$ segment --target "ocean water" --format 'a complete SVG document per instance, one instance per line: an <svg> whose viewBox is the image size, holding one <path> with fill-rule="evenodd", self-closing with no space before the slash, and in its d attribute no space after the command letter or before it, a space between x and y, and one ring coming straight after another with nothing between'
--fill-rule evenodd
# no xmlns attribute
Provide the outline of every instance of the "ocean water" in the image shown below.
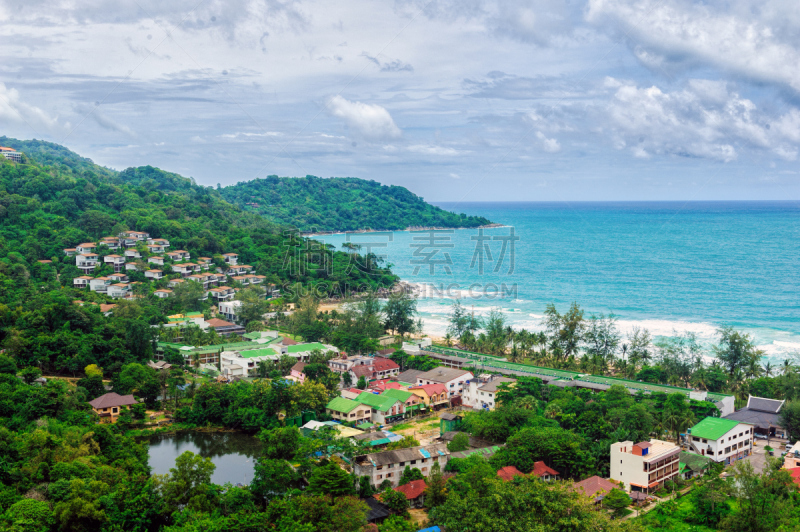
<svg viewBox="0 0 800 532"><path fill-rule="evenodd" d="M588 313L614 313L623 334L636 326L648 328L654 336L673 336L676 332L693 331L708 346L715 341L718 327L728 324L752 334L773 364L800 352L800 201L780 202L616 202L562 203L438 203L448 210L481 215L505 227L484 229L482 236L477 229L443 231L341 234L317 237L339 248L346 242L358 244L383 257L405 281L427 287L418 306L427 333L443 336L452 302L456 298L482 316L492 308L502 309L512 327L538 331L546 304L553 303L563 312L574 300Z"/></svg>

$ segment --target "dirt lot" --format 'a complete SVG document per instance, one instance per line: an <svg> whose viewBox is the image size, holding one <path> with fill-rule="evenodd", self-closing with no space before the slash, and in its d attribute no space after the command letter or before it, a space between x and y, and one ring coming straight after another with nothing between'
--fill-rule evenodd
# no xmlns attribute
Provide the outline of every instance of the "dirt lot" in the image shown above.
<svg viewBox="0 0 800 532"><path fill-rule="evenodd" d="M411 436L418 440L423 445L429 444L440 435L440 422L438 417L430 417L420 420L406 421L392 427L388 427L391 431L404 436Z"/></svg>
<svg viewBox="0 0 800 532"><path fill-rule="evenodd" d="M410 521L419 529L423 528L427 522L428 518L427 511L423 509L409 509L410 517Z"/></svg>

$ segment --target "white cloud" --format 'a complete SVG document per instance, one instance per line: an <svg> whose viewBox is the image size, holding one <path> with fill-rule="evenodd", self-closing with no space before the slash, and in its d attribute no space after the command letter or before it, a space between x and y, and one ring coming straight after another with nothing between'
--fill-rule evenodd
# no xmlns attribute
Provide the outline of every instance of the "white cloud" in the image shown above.
<svg viewBox="0 0 800 532"><path fill-rule="evenodd" d="M599 26L617 27L639 45L634 53L646 65L660 69L666 61L707 64L760 81L774 82L786 85L800 92L800 52L795 4L781 0L740 0L727 3L718 2L698 3L685 0L589 0L586 15L587 20Z"/></svg>
<svg viewBox="0 0 800 532"><path fill-rule="evenodd" d="M448 156L454 156L463 153L458 150L452 148L430 145L412 145L407 148L410 152L427 155Z"/></svg>
<svg viewBox="0 0 800 532"><path fill-rule="evenodd" d="M536 136L541 142L542 147L546 152L553 153L560 151L561 147L557 139L553 138L547 138L541 131L537 131Z"/></svg>
<svg viewBox="0 0 800 532"><path fill-rule="evenodd" d="M69 123L60 124L57 117L51 117L46 112L39 108L28 104L21 100L19 93L16 89L8 88L4 83L0 82L0 122L8 122L20 125L27 125L35 131L42 130L49 132L62 132L69 128Z"/></svg>
<svg viewBox="0 0 800 532"><path fill-rule="evenodd" d="M793 110L779 119L773 128L769 123L769 116L759 111L753 102L728 89L725 83L706 80L690 80L685 89L666 93L656 86L642 88L630 83L622 84L616 91L607 109L608 123L615 136L613 141L618 150L629 146L635 157L649 157L655 154L661 154L709 158L727 162L736 159L740 148L769 151L786 160L794 160L798 149L792 145L799 140L800 111Z"/></svg>
<svg viewBox="0 0 800 532"><path fill-rule="evenodd" d="M327 109L333 116L344 119L347 124L362 134L366 138L374 140L399 138L402 133L387 110L382 106L375 104L367 104L360 102L353 102L337 95L328 99Z"/></svg>

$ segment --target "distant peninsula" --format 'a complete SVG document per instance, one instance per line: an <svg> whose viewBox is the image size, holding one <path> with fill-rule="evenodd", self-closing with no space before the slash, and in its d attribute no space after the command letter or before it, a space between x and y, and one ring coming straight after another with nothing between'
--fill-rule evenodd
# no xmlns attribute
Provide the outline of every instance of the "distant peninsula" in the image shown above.
<svg viewBox="0 0 800 532"><path fill-rule="evenodd" d="M372 230L391 230L445 228L470 228L495 225L484 217L453 213L430 204L404 187L383 185L377 181L348 177L321 178L309 175L301 178L271 176L221 188L219 193L229 202L281 224L291 225L305 232L338 232Z"/></svg>

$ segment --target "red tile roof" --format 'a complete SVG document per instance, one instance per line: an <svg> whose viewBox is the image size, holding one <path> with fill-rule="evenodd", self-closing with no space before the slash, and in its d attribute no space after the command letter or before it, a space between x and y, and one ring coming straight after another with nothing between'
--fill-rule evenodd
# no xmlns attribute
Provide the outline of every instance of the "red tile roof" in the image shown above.
<svg viewBox="0 0 800 532"><path fill-rule="evenodd" d="M373 364L375 371L383 371L392 370L396 369L399 370L399 365L393 361L389 359L379 358L375 358Z"/></svg>
<svg viewBox="0 0 800 532"><path fill-rule="evenodd" d="M503 480L507 481L511 481L514 477L519 476L524 477L525 475L514 466L506 466L497 471L497 476Z"/></svg>
<svg viewBox="0 0 800 532"><path fill-rule="evenodd" d="M800 486L800 467L796 467L794 468L787 468L787 470L795 483L799 486Z"/></svg>
<svg viewBox="0 0 800 532"><path fill-rule="evenodd" d="M542 461L538 461L534 463L534 467L532 471L531 470L531 475L541 477L547 474L558 477L559 473L553 469L549 467Z"/></svg>
<svg viewBox="0 0 800 532"><path fill-rule="evenodd" d="M354 375L358 378L363 377L367 378L371 378L373 371L371 366L366 366L362 365L360 366L354 366L351 370Z"/></svg>
<svg viewBox="0 0 800 532"><path fill-rule="evenodd" d="M396 491L404 494L408 500L412 500L416 499L422 495L427 487L427 486L424 480L415 480L404 485L393 488L395 492Z"/></svg>
<svg viewBox="0 0 800 532"><path fill-rule="evenodd" d="M447 391L444 385L439 383L434 384L422 385L410 387L409 390L420 389L424 390L427 396L438 395Z"/></svg>
<svg viewBox="0 0 800 532"><path fill-rule="evenodd" d="M620 487L607 479L604 479L598 476L592 476L582 481L575 483L573 489L582 491L586 495L592 497L599 493L607 493L614 489Z"/></svg>
<svg viewBox="0 0 800 532"><path fill-rule="evenodd" d="M299 343L294 340L284 335L282 343L285 346L296 345Z"/></svg>

